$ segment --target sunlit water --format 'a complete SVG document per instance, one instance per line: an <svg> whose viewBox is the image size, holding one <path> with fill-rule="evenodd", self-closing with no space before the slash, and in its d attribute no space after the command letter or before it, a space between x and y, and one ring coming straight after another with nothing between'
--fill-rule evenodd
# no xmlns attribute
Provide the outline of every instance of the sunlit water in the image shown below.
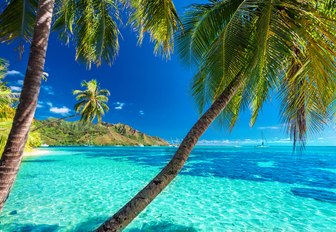
<svg viewBox="0 0 336 232"><path fill-rule="evenodd" d="M321 147L309 148L301 155L293 155L290 148L282 147L262 149L250 148L198 147L193 153L182 172L168 188L142 213L130 224L126 231L269 231L336 231L336 147ZM160 170L173 154L176 148L158 147L106 147L102 148L90 147L71 147L67 148L48 148L50 155L37 157L25 158L13 190L0 217L0 231L89 231L94 229L115 212L145 185Z"/></svg>

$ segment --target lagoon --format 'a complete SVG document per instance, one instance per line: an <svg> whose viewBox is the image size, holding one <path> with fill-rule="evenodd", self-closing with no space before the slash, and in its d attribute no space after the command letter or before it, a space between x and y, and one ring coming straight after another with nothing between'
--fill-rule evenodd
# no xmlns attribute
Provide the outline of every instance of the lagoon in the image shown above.
<svg viewBox="0 0 336 232"><path fill-rule="evenodd" d="M301 154L293 154L290 147L274 147L259 149L252 147L204 147L200 146L195 149L183 170L170 186L143 212L133 221L125 231L275 231L336 231L336 147L309 147ZM38 149L42 152L49 152L45 155L25 158L12 192L0 216L0 231L91 231L109 217L141 189L164 166L174 153L176 148L168 147L54 147Z"/></svg>

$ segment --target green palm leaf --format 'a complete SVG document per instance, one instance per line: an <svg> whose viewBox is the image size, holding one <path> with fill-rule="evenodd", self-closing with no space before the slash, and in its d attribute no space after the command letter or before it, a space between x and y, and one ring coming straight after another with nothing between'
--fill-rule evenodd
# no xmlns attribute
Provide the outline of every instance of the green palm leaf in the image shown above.
<svg viewBox="0 0 336 232"><path fill-rule="evenodd" d="M4 1L0 6L0 42L10 42L17 41L19 45L19 51L22 55L24 48L24 42L30 42L32 35L35 22L36 13L37 5L38 0L11 0L9 1Z"/></svg>
<svg viewBox="0 0 336 232"><path fill-rule="evenodd" d="M168 58L173 51L174 45L174 32L178 30L182 25L179 19L177 12L173 3L171 0L130 0L126 1L126 5L130 11L129 23L133 26L133 28L139 32L139 43L141 44L143 40L145 32L149 33L151 41L155 42L154 43L154 53L156 54L160 53L164 56Z"/></svg>
<svg viewBox="0 0 336 232"><path fill-rule="evenodd" d="M335 34L335 14L326 1L322 1L317 4L313 1L304 2L292 0L234 1L218 1L193 5L187 10L183 19L186 30L178 35L178 46L182 59L188 64L196 64L197 70L192 83L192 92L201 113L217 98L233 79L240 75L244 76L244 84L219 117L217 121L232 128L238 118L239 112L246 109L249 104L252 113L251 126L256 122L258 114L264 103L270 97L270 91L278 92L280 97L283 101L281 115L282 119L293 139L294 145L298 142L304 147L308 132L317 133L330 119L330 112L335 101Z"/></svg>
<svg viewBox="0 0 336 232"><path fill-rule="evenodd" d="M107 105L108 97L110 94L109 90L99 88L99 85L95 79L90 81L84 81L80 84L86 89L84 90L74 90L73 93L76 97L77 102L74 108L77 113L81 114L81 121L86 122L93 122L96 117L100 123L103 115L110 109Z"/></svg>

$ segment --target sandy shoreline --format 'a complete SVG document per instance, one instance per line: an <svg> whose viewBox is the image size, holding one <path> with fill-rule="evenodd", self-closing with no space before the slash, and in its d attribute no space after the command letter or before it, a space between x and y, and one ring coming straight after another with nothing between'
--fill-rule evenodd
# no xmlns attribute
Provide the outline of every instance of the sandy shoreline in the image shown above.
<svg viewBox="0 0 336 232"><path fill-rule="evenodd" d="M45 149L41 150L37 148L38 149L35 149L29 152L24 152L24 157L28 157L39 156L47 155L51 153L51 151L45 150L43 150Z"/></svg>

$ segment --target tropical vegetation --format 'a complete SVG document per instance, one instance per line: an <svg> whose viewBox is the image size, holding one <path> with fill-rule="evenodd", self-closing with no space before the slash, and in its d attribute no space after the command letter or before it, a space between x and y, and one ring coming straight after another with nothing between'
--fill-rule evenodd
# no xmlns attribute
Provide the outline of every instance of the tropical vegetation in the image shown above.
<svg viewBox="0 0 336 232"><path fill-rule="evenodd" d="M173 47L173 32L177 30L180 24L175 7L171 0L146 0L130 1L124 0L120 1L108 0L104 1L84 0L33 0L29 1L13 0L4 2L0 7L0 42L10 43L19 40L19 50L21 54L24 50L24 42L30 43L30 51L23 89L20 96L19 104L15 113L14 122L8 137L8 141L6 145L0 161L0 210L2 209L19 170L24 146L31 126L36 108L43 72L51 25L55 5L55 19L53 23L53 28L58 31L60 36L66 43L73 41L76 45L76 59L87 63L88 68L93 63L99 66L103 61L111 65L119 50L118 40L119 36L118 22L120 21L119 8L121 3L121 8L127 10L130 24L139 32L139 42L141 43L145 32L149 33L154 45L154 52L163 54L168 57Z"/></svg>
<svg viewBox="0 0 336 232"><path fill-rule="evenodd" d="M6 61L0 58L0 152L2 153L6 143L8 134L10 129L12 125L13 119L15 112L15 106L17 102L18 98L18 94L12 92L10 88L6 84L3 80L7 71L7 67L8 65ZM41 143L40 137L39 133L35 132L33 133L29 133L28 140L24 150L28 151L35 147L38 147Z"/></svg>
<svg viewBox="0 0 336 232"><path fill-rule="evenodd" d="M40 127L39 131L42 143L47 144L50 146L81 146L85 145L104 146L114 145L127 146L137 146L141 145L148 146L154 146L152 145L160 146L169 145L166 141L157 137L147 135L127 125L119 123L117 124L111 124L103 122L96 124L84 123L79 121L71 122L60 120L49 119L47 120L35 120L34 125L36 127Z"/></svg>
<svg viewBox="0 0 336 232"><path fill-rule="evenodd" d="M100 123L105 112L109 110L109 108L106 103L108 102L108 97L111 93L106 89L100 89L98 84L96 80L92 80L90 81L84 81L81 83L82 87L85 87L85 90L74 90L73 93L76 97L77 102L75 106L75 111L81 115L81 121L86 122L93 122L94 119L97 118L99 124Z"/></svg>
<svg viewBox="0 0 336 232"><path fill-rule="evenodd" d="M281 116L293 140L294 150L297 142L303 147L305 143L307 132L318 132L329 120L332 112L330 108L335 100L336 70L335 62L336 54L335 43L336 39L335 8L329 1L270 0L256 1L250 0L232 1L212 0L206 4L194 4L186 12L184 18L184 30L178 35L179 41L179 51L183 60L196 66L197 72L193 81L193 94L200 107L201 112L208 108L192 128L182 142L172 159L154 179L112 217L101 226L97 231L119 231L130 223L177 175L182 168L190 153L200 137L217 117L221 123L227 123L228 127L233 127L241 111L248 107L252 110L251 125L255 122L264 102L270 97L271 91L275 91L282 100L282 109Z"/></svg>

